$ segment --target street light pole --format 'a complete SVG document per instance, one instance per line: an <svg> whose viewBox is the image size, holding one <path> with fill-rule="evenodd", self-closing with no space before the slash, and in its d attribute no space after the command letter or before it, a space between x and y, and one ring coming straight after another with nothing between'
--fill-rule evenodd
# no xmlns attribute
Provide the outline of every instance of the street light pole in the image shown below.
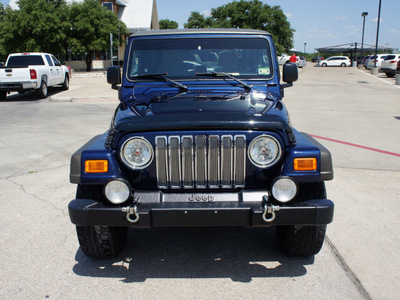
<svg viewBox="0 0 400 300"><path fill-rule="evenodd" d="M378 45L379 31L380 23L381 5L381 0L379 0L378 18L377 27L376 41L375 50L375 57L374 66L372 70L372 74L377 76L378 72L376 65L377 61Z"/></svg>
<svg viewBox="0 0 400 300"><path fill-rule="evenodd" d="M306 47L307 43L304 43L304 56L306 53Z"/></svg>
<svg viewBox="0 0 400 300"><path fill-rule="evenodd" d="M361 57L363 60L363 49L364 39L365 23L365 17L368 16L368 12L363 12L361 16L363 17L363 22L362 37L361 53Z"/></svg>

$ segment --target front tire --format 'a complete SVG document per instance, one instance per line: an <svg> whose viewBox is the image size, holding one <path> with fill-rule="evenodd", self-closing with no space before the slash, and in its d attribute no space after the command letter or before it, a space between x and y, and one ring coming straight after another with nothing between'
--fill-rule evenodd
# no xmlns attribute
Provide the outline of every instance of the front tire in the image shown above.
<svg viewBox="0 0 400 300"><path fill-rule="evenodd" d="M120 227L98 226L76 226L77 234L81 250L87 256L100 259L107 258L115 257L121 252L124 247L126 243L127 237L127 227Z"/></svg>
<svg viewBox="0 0 400 300"><path fill-rule="evenodd" d="M307 257L315 255L321 250L325 238L326 230L326 224L322 225L294 225L276 226L276 233L277 241L280 247L285 254L290 257ZM303 184L300 188L299 194L298 196L300 201L315 199L326 199L326 192L324 182L317 183Z"/></svg>
<svg viewBox="0 0 400 300"><path fill-rule="evenodd" d="M327 65L328 64L324 63L323 62L322 67L327 67Z"/></svg>
<svg viewBox="0 0 400 300"><path fill-rule="evenodd" d="M65 79L62 85L62 89L64 90L68 90L69 88L69 75L67 72L65 75Z"/></svg>
<svg viewBox="0 0 400 300"><path fill-rule="evenodd" d="M387 77L391 78L395 76L395 74L393 73L385 73Z"/></svg>

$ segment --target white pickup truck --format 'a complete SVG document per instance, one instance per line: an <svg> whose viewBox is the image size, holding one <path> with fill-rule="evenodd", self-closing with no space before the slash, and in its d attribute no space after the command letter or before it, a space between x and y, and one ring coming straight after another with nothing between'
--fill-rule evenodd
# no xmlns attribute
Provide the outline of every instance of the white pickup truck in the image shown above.
<svg viewBox="0 0 400 300"><path fill-rule="evenodd" d="M15 53L8 56L5 66L0 67L0 100L5 100L9 92L15 91L21 93L27 91L36 90L38 94L39 98L46 98L48 93L48 87L56 85L61 85L62 89L66 90L69 89L69 71L67 67L62 65L53 55L46 53Z"/></svg>

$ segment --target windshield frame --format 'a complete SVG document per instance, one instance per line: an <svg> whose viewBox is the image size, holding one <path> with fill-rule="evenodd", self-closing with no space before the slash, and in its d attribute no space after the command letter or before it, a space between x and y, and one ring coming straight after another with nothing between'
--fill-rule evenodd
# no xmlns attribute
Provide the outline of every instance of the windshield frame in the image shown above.
<svg viewBox="0 0 400 300"><path fill-rule="evenodd" d="M198 35L186 35L178 34L176 35L168 35L146 36L141 36L133 38L129 46L129 50L125 57L126 59L124 74L125 79L129 82L133 83L138 82L152 82L157 81L156 79L142 78L132 78L128 73L130 68L133 48L134 48L135 41L142 40L158 40L191 39L262 39L266 44L267 58L269 61L270 72L268 76L260 75L239 75L228 72L230 74L242 80L257 81L271 81L275 76L276 69L275 64L273 48L270 41L266 35L254 34L251 35L247 34L226 34L220 35L216 34ZM232 79L226 78L198 78L195 73L192 77L174 76L167 76L180 81L219 81L223 80L226 81Z"/></svg>

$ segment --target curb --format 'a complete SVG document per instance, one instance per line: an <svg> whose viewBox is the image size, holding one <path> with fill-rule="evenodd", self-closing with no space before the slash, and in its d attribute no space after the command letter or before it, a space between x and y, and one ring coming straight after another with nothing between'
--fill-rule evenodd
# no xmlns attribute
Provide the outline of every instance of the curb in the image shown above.
<svg viewBox="0 0 400 300"><path fill-rule="evenodd" d="M115 98L107 97L98 97L84 98L64 97L50 97L49 96L48 101L55 102L119 102L119 100Z"/></svg>

